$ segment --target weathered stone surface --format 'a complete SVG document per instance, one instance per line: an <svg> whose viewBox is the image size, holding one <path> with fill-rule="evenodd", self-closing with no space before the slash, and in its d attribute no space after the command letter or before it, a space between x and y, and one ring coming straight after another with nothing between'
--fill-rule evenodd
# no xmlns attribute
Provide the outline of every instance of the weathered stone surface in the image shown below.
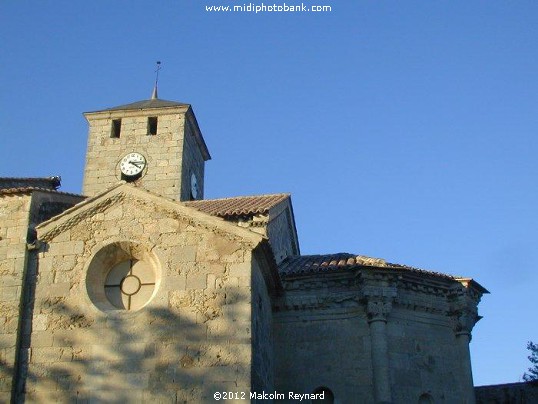
<svg viewBox="0 0 538 404"><path fill-rule="evenodd" d="M17 330L20 314L19 303L21 299L22 287L24 283L24 265L26 257L26 240L30 223L31 195L10 195L0 198L0 292L1 299L0 304L0 364L0 397L6 397L10 395L14 374L16 354L14 349L17 343Z"/></svg>
<svg viewBox="0 0 538 404"><path fill-rule="evenodd" d="M503 403L534 403L538 402L538 382L522 382L520 383L513 383L497 385L483 386L475 387L476 397L476 404Z"/></svg>
<svg viewBox="0 0 538 404"><path fill-rule="evenodd" d="M155 396L162 400L168 397L206 397L210 390L182 390L181 379L192 386L211 385L213 392L230 384L251 387L252 325L250 303L252 299L251 276L256 273L257 294L267 293L264 279L258 267L253 264L252 246L235 234L227 235L220 221L214 229L207 225L184 226L187 219L169 212L165 218L159 202L123 197L120 208L111 203L94 215L81 212L79 221L74 218L68 220L69 241L65 241L62 231L64 224L59 223L59 231L49 225L44 231L48 238L39 253L40 273L36 283L28 373L40 377L27 384L29 400L69 399L81 393L86 399L106 401L113 390L129 401ZM152 270L148 282L154 282L154 291L143 308L137 311L120 310L107 300L104 286L107 281L107 270L119 263L144 261ZM270 336L270 303L266 294L263 320L265 337L259 337L261 341ZM241 267L242 285L230 273ZM162 229L175 232L176 237L163 237ZM265 371L265 383L270 383L269 366ZM149 240L161 240L157 246Z"/></svg>
<svg viewBox="0 0 538 404"><path fill-rule="evenodd" d="M198 198L203 198L204 160L209 156L204 156L196 139L200 135L195 124L195 118L188 106L177 106L173 108L142 110L134 112L124 111L85 114L89 122L89 135L83 193L92 196L110 187L122 179L119 169L119 161L128 153L135 151L145 156L147 163L143 176L136 182L146 189L169 198L187 200L191 198L191 174L196 175L199 192ZM157 135L148 135L148 117L156 117L158 121ZM112 120L121 118L121 130L119 138L111 137ZM110 211L109 218L120 218L122 214L120 211ZM174 230L160 222L164 232Z"/></svg>

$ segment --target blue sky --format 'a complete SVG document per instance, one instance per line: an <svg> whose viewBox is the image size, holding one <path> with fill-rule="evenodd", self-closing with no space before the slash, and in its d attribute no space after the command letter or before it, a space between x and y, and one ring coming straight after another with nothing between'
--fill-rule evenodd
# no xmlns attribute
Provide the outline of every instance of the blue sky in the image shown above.
<svg viewBox="0 0 538 404"><path fill-rule="evenodd" d="M303 254L349 252L384 258L389 261L474 278L492 292L479 305L484 318L475 327L471 347L476 385L518 381L528 366L526 341L538 341L538 327L534 308L538 283L537 153L538 149L538 4L534 1L378 1L305 0L306 4L332 5L331 13L206 13L205 6L248 3L231 0L121 1L4 1L0 3L0 86L0 176L37 176L62 175L63 191L81 192L87 129L82 113L149 98L153 86L155 60L162 60L159 97L192 104L213 158L206 166L206 198L291 191Z"/></svg>

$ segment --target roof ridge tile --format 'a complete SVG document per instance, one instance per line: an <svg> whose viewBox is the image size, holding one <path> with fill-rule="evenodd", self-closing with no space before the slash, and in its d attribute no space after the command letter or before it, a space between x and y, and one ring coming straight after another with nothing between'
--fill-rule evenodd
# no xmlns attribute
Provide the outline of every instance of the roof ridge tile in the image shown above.
<svg viewBox="0 0 538 404"><path fill-rule="evenodd" d="M237 199L258 198L268 197L285 196L289 196L292 194L288 193L276 193L272 194L268 194L250 195L244 195L232 197L215 198L209 199L204 199L196 200L185 202L186 204L193 203L203 202L214 201L237 200Z"/></svg>
<svg viewBox="0 0 538 404"><path fill-rule="evenodd" d="M350 270L359 267L383 268L389 270L397 270L423 274L447 279L456 280L454 276L449 275L434 271L421 269L405 265L389 263L383 259L347 253L336 253L332 254L300 255L287 257L279 266L279 274L284 277L302 274L310 274L335 270Z"/></svg>
<svg viewBox="0 0 538 404"><path fill-rule="evenodd" d="M273 207L290 197L291 194L281 193L279 194L273 194L246 196L232 197L216 199L206 199L193 201L183 202L185 206L194 208L208 214L224 217L248 215L252 215L262 213L266 213Z"/></svg>

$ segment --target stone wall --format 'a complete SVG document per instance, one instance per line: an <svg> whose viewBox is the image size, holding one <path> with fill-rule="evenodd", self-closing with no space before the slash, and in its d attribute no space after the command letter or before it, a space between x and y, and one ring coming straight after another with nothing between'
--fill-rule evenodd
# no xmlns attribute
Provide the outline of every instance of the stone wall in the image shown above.
<svg viewBox="0 0 538 404"><path fill-rule="evenodd" d="M302 311L275 314L276 387L278 391L312 392L319 387L328 387L340 403L354 402L373 403L373 370L371 346L371 333L364 310L357 308L343 312L339 310ZM458 354L454 333L447 320L437 315L421 315L415 312L395 308L387 317L387 330L389 374L393 403L418 403L421 396L431 396L434 402L460 403L465 393L457 389L461 384L459 369L461 359Z"/></svg>
<svg viewBox="0 0 538 404"><path fill-rule="evenodd" d="M388 315L387 327L390 374L392 389L392 398L395 403L418 403L421 396L429 396L435 402L464 403L465 392L461 388L465 383L460 367L462 359L458 351L458 344L448 317L442 315L404 309L396 307Z"/></svg>
<svg viewBox="0 0 538 404"><path fill-rule="evenodd" d="M266 232L271 244L274 254L276 262L278 263L282 262L285 258L294 255L299 255L299 250L298 243L295 232L295 226L291 211L292 207L288 199L270 211L269 217L269 221Z"/></svg>
<svg viewBox="0 0 538 404"><path fill-rule="evenodd" d="M0 294L1 298L0 305L0 402L10 402L13 378L16 364L16 356L17 336L20 315L19 308L23 291L24 272L27 256L27 236L30 217L31 195L12 194L0 196Z"/></svg>
<svg viewBox="0 0 538 404"><path fill-rule="evenodd" d="M411 271L398 273L366 268L362 270L311 275L306 274L287 277L284 282L285 294L274 301L275 360L276 390L284 392L311 393L322 387L331 390L337 402L386 403L442 402L453 403L474 403L474 394L468 391L468 386L472 386L468 348L469 334L476 320L476 302L471 296L476 292L452 278L419 277Z"/></svg>
<svg viewBox="0 0 538 404"><path fill-rule="evenodd" d="M475 387L476 400L476 404L529 404L538 402L538 381L534 382L523 383L515 383L481 386Z"/></svg>
<svg viewBox="0 0 538 404"><path fill-rule="evenodd" d="M252 391L257 392L265 391L270 392L274 391L274 361L273 338L273 327L271 306L271 299L268 293L268 289L261 270L259 261L254 259L252 270L252 339Z"/></svg>
<svg viewBox="0 0 538 404"><path fill-rule="evenodd" d="M196 195L196 199L203 199L204 189L204 160L199 147L196 142L195 133L196 128L194 115L190 112L186 115L185 124L185 132L183 144L182 161L181 196L181 200L185 201L191 199L191 177L193 173L196 178L198 191L198 195Z"/></svg>
<svg viewBox="0 0 538 404"><path fill-rule="evenodd" d="M0 402L7 401L7 396L12 388L13 376L22 369L17 369L18 361L16 351L21 342L20 337L31 329L31 325L21 321L21 317L25 312L32 286L31 281L35 279L36 274L30 269L33 256L27 251L32 249L36 238L35 226L81 201L82 197L74 195L44 191L34 191L28 194L19 194L3 195L0 199L0 295L3 299L0 303L0 358ZM21 383L18 388L23 388ZM23 382L19 376L19 382Z"/></svg>
<svg viewBox="0 0 538 404"><path fill-rule="evenodd" d="M373 403L372 372L370 354L370 341L368 325L364 313L361 309L344 310L300 311L284 313L276 313L274 319L275 347L275 379L276 390L287 395L290 391L301 394L314 392L318 387L326 387L332 391L338 403Z"/></svg>
<svg viewBox="0 0 538 404"><path fill-rule="evenodd" d="M46 241L39 252L39 272L34 299L35 305L32 318L33 328L28 342L28 364L27 399L31 402L65 401L79 399L134 401L149 401L208 402L215 391L232 390L250 390L252 354L251 337L251 247L196 223L190 219L142 199L119 195L115 201L91 206L77 219L71 218L57 232L52 222L38 232ZM144 261L153 268L155 277L154 292L146 306L138 311L120 310L105 299L102 283L109 266L131 255L134 261Z"/></svg>

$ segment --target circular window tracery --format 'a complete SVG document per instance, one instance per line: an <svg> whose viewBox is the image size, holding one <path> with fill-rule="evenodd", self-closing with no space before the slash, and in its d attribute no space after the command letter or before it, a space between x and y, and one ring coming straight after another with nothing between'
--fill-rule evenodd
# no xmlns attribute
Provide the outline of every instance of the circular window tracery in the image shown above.
<svg viewBox="0 0 538 404"><path fill-rule="evenodd" d="M153 269L145 262L132 259L122 262L116 265L110 270L105 281L105 294L110 303L119 309L136 310L142 307L148 302L152 295L155 287L155 275Z"/></svg>
<svg viewBox="0 0 538 404"><path fill-rule="evenodd" d="M154 297L160 282L160 265L155 253L140 244L128 241L123 241L112 243L102 247L94 254L87 268L86 281L86 288L90 299L99 309L107 312L116 310L135 311L144 307Z"/></svg>

